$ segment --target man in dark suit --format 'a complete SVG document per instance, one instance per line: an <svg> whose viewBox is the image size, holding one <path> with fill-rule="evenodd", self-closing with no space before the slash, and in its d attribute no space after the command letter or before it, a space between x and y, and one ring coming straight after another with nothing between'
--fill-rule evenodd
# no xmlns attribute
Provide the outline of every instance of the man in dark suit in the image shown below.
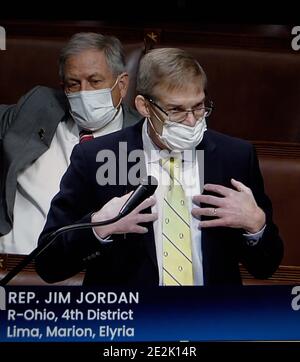
<svg viewBox="0 0 300 362"><path fill-rule="evenodd" d="M129 214L120 220L110 225L68 232L61 235L35 260L38 274L49 283L66 279L85 268L85 285L115 285L140 286L163 285L207 285L240 284L239 263L243 263L250 273L259 278L269 277L277 268L282 258L283 246L276 227L272 221L272 210L270 201L264 192L263 182L254 148L247 142L206 129L206 119L212 110L212 105L205 100L206 75L197 61L183 50L170 48L152 50L144 56L140 64L137 87L136 107L145 119L137 125L74 148L70 166L62 179L60 191L53 200L44 230L38 243L44 243L48 234L67 224L109 219L117 215L133 188L134 174L152 174L160 181L154 197L148 198Z"/></svg>
<svg viewBox="0 0 300 362"><path fill-rule="evenodd" d="M95 137L113 132L134 124L141 118L138 113L122 103L128 87L128 75L125 69L125 61L123 49L118 39L93 33L79 33L74 35L62 50L60 55L59 70L63 90L57 90L38 86L22 97L15 106L0 106L0 156L1 160L0 177L1 187L0 210L0 253L10 253L27 254L35 247L39 235L43 228L52 198L59 191L59 181L69 165L69 158L74 145L88 137Z"/></svg>

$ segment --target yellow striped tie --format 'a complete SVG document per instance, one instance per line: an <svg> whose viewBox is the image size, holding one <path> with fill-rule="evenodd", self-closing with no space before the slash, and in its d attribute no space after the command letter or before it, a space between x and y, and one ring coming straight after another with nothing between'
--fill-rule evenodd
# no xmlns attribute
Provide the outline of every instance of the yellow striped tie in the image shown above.
<svg viewBox="0 0 300 362"><path fill-rule="evenodd" d="M163 161L163 167L169 172L170 178L170 185L165 195L163 205L163 225L162 229L163 235L163 285L193 285L193 273L192 264L191 241L190 218L185 195L183 188L180 182L181 159L173 158Z"/></svg>

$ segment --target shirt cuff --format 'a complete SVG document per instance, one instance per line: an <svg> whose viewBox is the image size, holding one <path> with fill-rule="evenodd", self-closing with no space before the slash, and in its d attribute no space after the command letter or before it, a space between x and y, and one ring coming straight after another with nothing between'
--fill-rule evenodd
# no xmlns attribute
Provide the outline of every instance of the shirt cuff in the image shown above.
<svg viewBox="0 0 300 362"><path fill-rule="evenodd" d="M99 236L96 232L94 228L92 228L94 235L100 242L101 244L105 244L108 243L113 242L113 239L110 239L111 235L109 235L105 238L104 239Z"/></svg>
<svg viewBox="0 0 300 362"><path fill-rule="evenodd" d="M253 246L257 245L257 244L262 237L265 229L266 227L266 225L264 225L264 227L259 231L253 234L248 232L243 234L244 238L245 236L246 241L249 246Z"/></svg>

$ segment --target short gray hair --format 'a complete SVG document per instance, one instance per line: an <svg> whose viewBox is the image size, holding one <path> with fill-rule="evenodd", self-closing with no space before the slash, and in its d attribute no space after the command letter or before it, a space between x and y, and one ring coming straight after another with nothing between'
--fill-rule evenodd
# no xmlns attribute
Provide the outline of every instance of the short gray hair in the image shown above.
<svg viewBox="0 0 300 362"><path fill-rule="evenodd" d="M202 79L202 84L205 91L207 83L207 77L202 67L194 57L182 49L174 48L157 48L159 49L154 49L145 54L140 63L137 79L137 93L143 95L154 96L153 92L156 86L161 85L166 86L168 90L181 89L192 82L195 78L200 76Z"/></svg>
<svg viewBox="0 0 300 362"><path fill-rule="evenodd" d="M121 42L116 37L112 36L108 36L97 33L87 32L83 32L74 34L66 45L62 49L60 53L59 60L59 75L63 82L64 80L64 69L66 61L69 57L80 53L85 50L92 49L103 51L106 58L107 63L115 77L125 71L125 57L123 48Z"/></svg>

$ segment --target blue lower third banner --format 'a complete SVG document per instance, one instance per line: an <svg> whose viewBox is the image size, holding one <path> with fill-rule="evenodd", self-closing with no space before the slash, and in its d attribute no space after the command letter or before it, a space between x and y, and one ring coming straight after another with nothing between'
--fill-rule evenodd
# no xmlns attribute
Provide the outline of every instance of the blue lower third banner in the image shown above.
<svg viewBox="0 0 300 362"><path fill-rule="evenodd" d="M142 290L105 288L61 287L46 286L40 287L9 286L0 288L0 342L107 342L196 341L300 341L300 286L257 286L235 287L160 287Z"/></svg>

